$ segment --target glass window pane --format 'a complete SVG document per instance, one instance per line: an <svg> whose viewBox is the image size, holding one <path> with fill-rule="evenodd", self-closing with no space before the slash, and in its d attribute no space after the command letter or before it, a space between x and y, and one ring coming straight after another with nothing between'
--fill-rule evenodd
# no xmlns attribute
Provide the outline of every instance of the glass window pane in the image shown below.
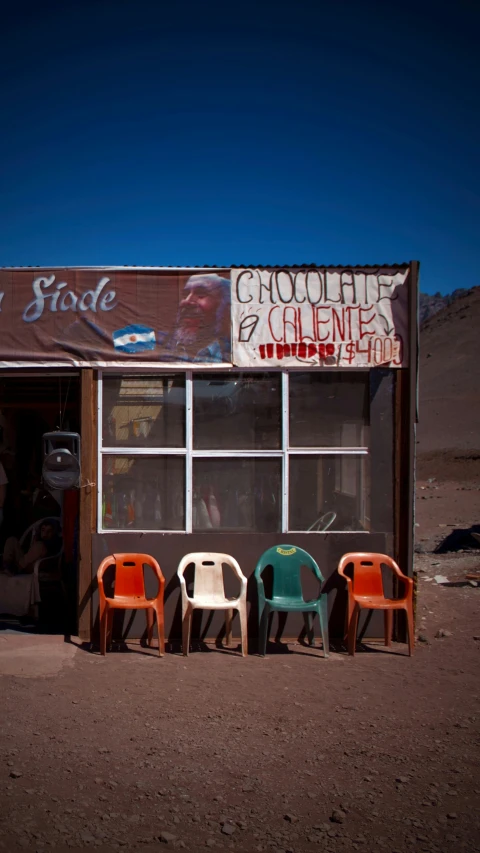
<svg viewBox="0 0 480 853"><path fill-rule="evenodd" d="M103 446L114 447L185 447L185 374L156 374L149 376L104 376L103 381L103 419L102 430Z"/></svg>
<svg viewBox="0 0 480 853"><path fill-rule="evenodd" d="M366 372L339 374L330 372L290 373L289 381L290 425L290 447L368 447L369 405L369 378Z"/></svg>
<svg viewBox="0 0 480 853"><path fill-rule="evenodd" d="M171 456L137 456L103 455L102 528L164 530L181 530L185 528L185 457Z"/></svg>
<svg viewBox="0 0 480 853"><path fill-rule="evenodd" d="M275 532L281 530L281 458L250 458L195 458L193 462L193 531L203 531L215 528L221 530L251 532Z"/></svg>
<svg viewBox="0 0 480 853"><path fill-rule="evenodd" d="M281 449L281 374L257 374L239 373L226 376L215 374L196 374L193 379L193 445L195 449Z"/></svg>
<svg viewBox="0 0 480 853"><path fill-rule="evenodd" d="M370 469L368 456L356 454L338 455L291 455L289 461L289 529L307 531L311 530L318 531L324 530L347 531L370 530Z"/></svg>

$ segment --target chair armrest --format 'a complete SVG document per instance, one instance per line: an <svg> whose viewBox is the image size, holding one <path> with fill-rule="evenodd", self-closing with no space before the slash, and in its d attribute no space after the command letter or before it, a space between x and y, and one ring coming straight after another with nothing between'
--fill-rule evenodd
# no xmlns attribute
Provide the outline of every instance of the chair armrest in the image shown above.
<svg viewBox="0 0 480 853"><path fill-rule="evenodd" d="M97 571L97 582L99 593L102 597L105 597L103 580L103 576L108 567L116 564L115 557L112 555L108 555L101 563Z"/></svg>
<svg viewBox="0 0 480 853"><path fill-rule="evenodd" d="M261 574L263 569L267 567L262 565L261 561L259 561L254 571L254 575L257 585L257 591L259 610L261 614L264 608L267 601L265 593L264 583Z"/></svg>
<svg viewBox="0 0 480 853"><path fill-rule="evenodd" d="M235 574L240 581L241 585L240 593L238 597L239 599L246 596L248 582L247 578L243 573L238 563L234 558L229 555L225 555L225 557L228 557L228 562L226 559L225 561L233 570Z"/></svg>
<svg viewBox="0 0 480 853"><path fill-rule="evenodd" d="M412 578L411 578L403 573L396 563L392 560L392 562L391 567L396 576L402 579L403 580L413 582Z"/></svg>
<svg viewBox="0 0 480 853"><path fill-rule="evenodd" d="M46 564L50 563L54 564L54 569L49 573L53 574L56 572L60 577L60 561L62 556L63 550L60 550L57 554L51 555L46 556L37 560L34 565L34 574L38 575L42 570L42 564Z"/></svg>
<svg viewBox="0 0 480 853"><path fill-rule="evenodd" d="M184 576L184 572L188 565L192 562L191 555L185 555L181 560L178 566L177 571L177 575L180 585L182 599L185 601L192 601L193 599L188 595L186 583Z"/></svg>
<svg viewBox="0 0 480 853"><path fill-rule="evenodd" d="M247 585L247 578L243 573L236 559L228 555L223 555L228 558L228 562L226 558L223 562L227 562L233 570L241 582L242 586L242 591Z"/></svg>
<svg viewBox="0 0 480 853"><path fill-rule="evenodd" d="M245 577L242 572L239 577L241 584L240 593L235 597L239 600L241 600L246 599L247 593L247 586L248 582L246 577Z"/></svg>
<svg viewBox="0 0 480 853"><path fill-rule="evenodd" d="M258 588L258 593L265 596L263 579L262 580L261 573L267 567L262 565L261 561L259 561L256 566L254 573L254 577L256 581Z"/></svg>
<svg viewBox="0 0 480 853"><path fill-rule="evenodd" d="M184 577L183 574L180 576L178 576L179 581L182 592L184 592L187 597L188 597L186 582Z"/></svg>
<svg viewBox="0 0 480 853"><path fill-rule="evenodd" d="M162 592L164 588L165 584L165 578L158 562L150 555L144 555L145 559L148 556L148 561L144 559L145 564L149 565L152 569L156 576L159 583L159 591Z"/></svg>
<svg viewBox="0 0 480 853"><path fill-rule="evenodd" d="M398 566L393 560L392 562L391 567L395 575L400 582L404 584L406 596L413 590L413 579L403 573Z"/></svg>
<svg viewBox="0 0 480 853"><path fill-rule="evenodd" d="M315 560L314 561L312 557L311 568L314 574L318 581L322 584L326 581L325 580L320 570L318 565Z"/></svg>
<svg viewBox="0 0 480 853"><path fill-rule="evenodd" d="M346 575L344 570L345 566L354 561L352 559L348 554L342 557L338 565L337 571L340 576L346 581L348 590L352 587L352 579L347 575Z"/></svg>
<svg viewBox="0 0 480 853"><path fill-rule="evenodd" d="M350 583L352 579L348 577L345 573L344 567L342 563L342 560L338 565L337 571L340 576L340 577L345 578L346 581L350 581Z"/></svg>
<svg viewBox="0 0 480 853"><path fill-rule="evenodd" d="M194 602L194 596L190 596L188 592L186 582L183 576L179 576L181 596L184 602Z"/></svg>

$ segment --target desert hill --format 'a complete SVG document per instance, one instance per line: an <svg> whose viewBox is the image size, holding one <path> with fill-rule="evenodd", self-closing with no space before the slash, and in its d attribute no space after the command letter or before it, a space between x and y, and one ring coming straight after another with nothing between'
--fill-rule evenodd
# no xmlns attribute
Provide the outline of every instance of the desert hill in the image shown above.
<svg viewBox="0 0 480 853"><path fill-rule="evenodd" d="M417 456L419 477L439 474L441 478L461 481L480 478L480 286L466 291L445 307L426 320L421 329L420 338L419 407L419 421L417 431Z"/></svg>
<svg viewBox="0 0 480 853"><path fill-rule="evenodd" d="M453 303L456 299L466 294L467 290L464 288L458 288L450 293L443 296L438 292L434 294L419 293L419 319L420 327L432 316L439 311Z"/></svg>

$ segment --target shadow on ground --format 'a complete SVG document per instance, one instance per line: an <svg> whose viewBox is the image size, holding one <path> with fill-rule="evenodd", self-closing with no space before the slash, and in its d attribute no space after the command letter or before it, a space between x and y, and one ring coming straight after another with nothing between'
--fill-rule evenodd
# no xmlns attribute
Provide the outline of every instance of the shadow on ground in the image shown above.
<svg viewBox="0 0 480 853"><path fill-rule="evenodd" d="M468 528L458 528L449 533L435 549L434 553L438 553L457 552L461 550L479 550L479 541L471 534L476 534L480 535L480 524L475 524Z"/></svg>

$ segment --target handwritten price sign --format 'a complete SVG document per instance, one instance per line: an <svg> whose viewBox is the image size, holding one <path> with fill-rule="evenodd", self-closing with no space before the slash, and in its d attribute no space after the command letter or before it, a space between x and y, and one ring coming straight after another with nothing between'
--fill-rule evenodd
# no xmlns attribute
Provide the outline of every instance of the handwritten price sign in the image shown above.
<svg viewBox="0 0 480 853"><path fill-rule="evenodd" d="M245 368L261 364L293 366L303 363L321 366L380 366L403 367L407 365L405 346L408 324L408 267L398 268L332 270L278 270L256 269L232 270L232 339L234 364Z"/></svg>

